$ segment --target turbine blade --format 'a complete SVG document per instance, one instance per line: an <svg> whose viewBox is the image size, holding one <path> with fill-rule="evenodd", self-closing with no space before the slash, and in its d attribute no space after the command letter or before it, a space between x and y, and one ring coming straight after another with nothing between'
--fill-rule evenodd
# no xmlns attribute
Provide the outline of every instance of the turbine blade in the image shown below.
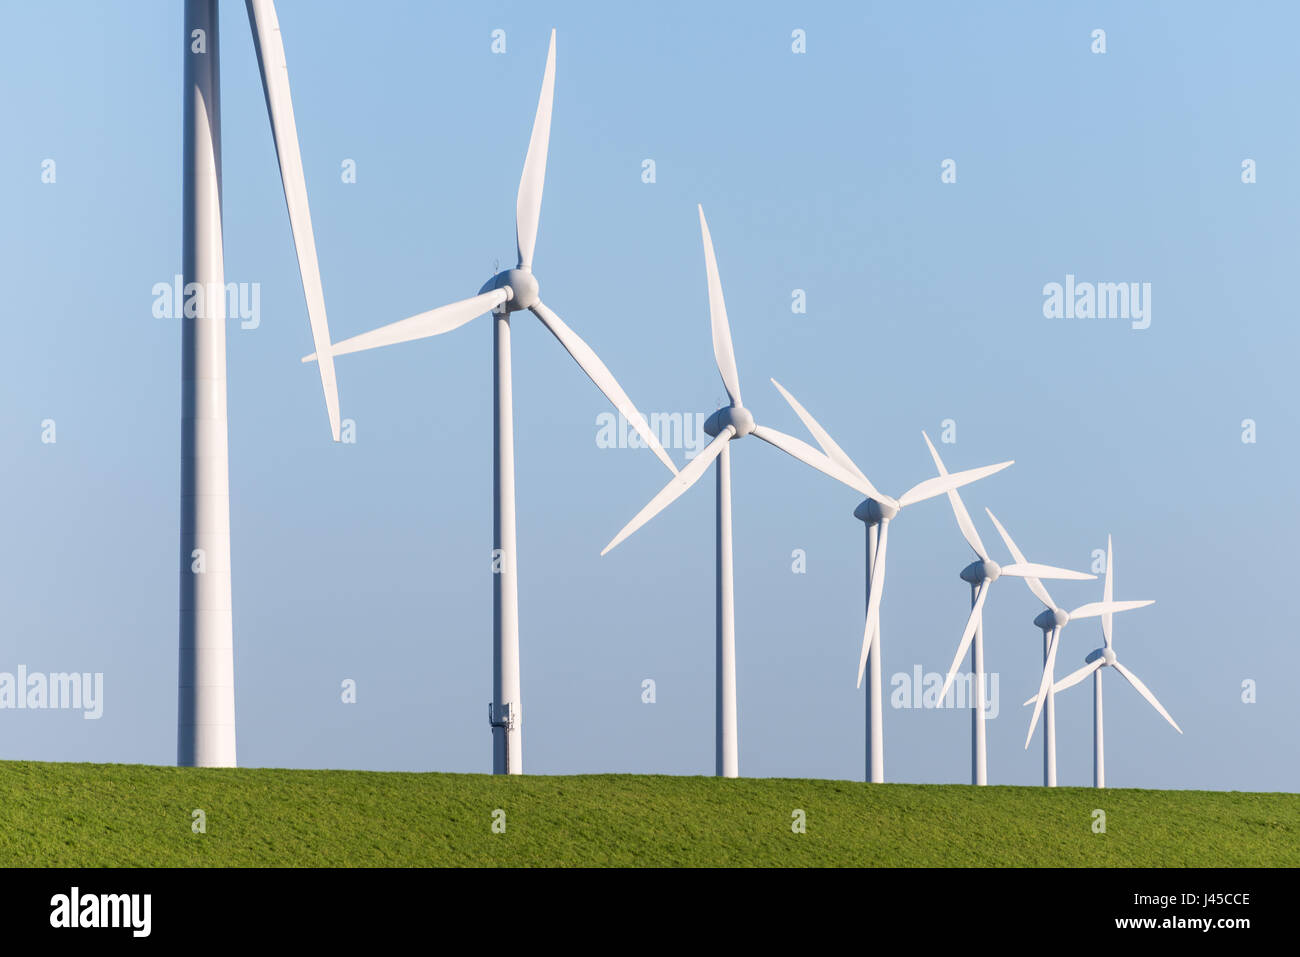
<svg viewBox="0 0 1300 957"><path fill-rule="evenodd" d="M318 259L310 215L306 185L290 92L286 59L276 12L272 0L245 0L248 13L287 205L314 346L320 358L319 369L333 441L340 441L340 414L338 393Z"/></svg>
<svg viewBox="0 0 1300 957"><path fill-rule="evenodd" d="M872 490L869 496L881 501L880 493L876 492L860 469L806 409L775 379L770 380L793 409L815 439L826 455L842 467L862 478Z"/></svg>
<svg viewBox="0 0 1300 957"><path fill-rule="evenodd" d="M1054 694L1073 686L1087 677L1102 666L1103 661L1099 658L1072 673L1054 684L1052 689ZM1033 703L1037 700L1037 694L1023 702L1023 707Z"/></svg>
<svg viewBox="0 0 1300 957"><path fill-rule="evenodd" d="M1107 614L1111 614L1148 606L1154 604L1154 600L1138 600L1140 601L1094 602L1083 605L1069 613L1071 619L1095 617Z"/></svg>
<svg viewBox="0 0 1300 957"><path fill-rule="evenodd" d="M1069 570L1051 566L1028 562L1001 566L1002 574L1025 578L1032 577L1039 579L1060 580L1095 580L1096 575Z"/></svg>
<svg viewBox="0 0 1300 957"><path fill-rule="evenodd" d="M700 204L698 208L705 256L712 335L716 363L733 406L742 406L737 368L716 259L710 233Z"/></svg>
<svg viewBox="0 0 1300 957"><path fill-rule="evenodd" d="M1122 664L1117 661L1113 665L1153 707L1181 734L1182 730L1174 720L1141 680Z"/></svg>
<svg viewBox="0 0 1300 957"><path fill-rule="evenodd" d="M990 509L986 508L986 512L994 524L1002 539L1018 565L1025 565L1029 564L1015 543ZM1050 595L1037 577L1026 576L1024 580L1033 594L1048 608L1055 608L1056 606Z"/></svg>
<svg viewBox="0 0 1300 957"><path fill-rule="evenodd" d="M1113 599L1113 585L1112 572L1113 562L1111 537L1108 533L1107 555L1103 599L1103 603L1110 603ZM1112 641L1112 634L1113 612L1107 611L1101 614L1104 641L1107 648L1111 647Z"/></svg>
<svg viewBox="0 0 1300 957"><path fill-rule="evenodd" d="M668 483L610 542L601 552L602 557L636 531L680 496L702 476L709 466L721 453L735 432L733 427L729 426L717 436L678 473Z"/></svg>
<svg viewBox="0 0 1300 957"><path fill-rule="evenodd" d="M1049 644L1049 650L1042 677L1028 734L1026 738L1025 749L1027 750L1035 729L1045 701L1047 693L1052 683L1055 657L1059 646L1060 628L1058 627L1053 629Z"/></svg>
<svg viewBox="0 0 1300 957"><path fill-rule="evenodd" d="M568 352L578 365L632 426L655 455L674 474L679 474L677 469L646 421L608 369L592 349L545 304L539 300L530 307L530 311L541 320Z"/></svg>
<svg viewBox="0 0 1300 957"><path fill-rule="evenodd" d="M1053 692L1057 693L1077 684L1089 676L1103 665L1104 660L1100 657L1057 682L1053 687Z"/></svg>
<svg viewBox="0 0 1300 957"><path fill-rule="evenodd" d="M871 484L857 474L845 469L828 457L801 440L765 426L755 425L751 434L848 486L864 494L870 495Z"/></svg>
<svg viewBox="0 0 1300 957"><path fill-rule="evenodd" d="M888 522L883 522L880 527L878 541L873 563L864 639L858 671L857 687L861 686L869 652L874 648L878 654L878 637L879 619L885 573L886 550L888 534Z"/></svg>
<svg viewBox="0 0 1300 957"><path fill-rule="evenodd" d="M963 536L981 560L988 561L989 557L966 508L956 489L949 489L947 494L959 528ZM927 434L923 431L923 436L940 476L945 476L949 473Z"/></svg>
<svg viewBox="0 0 1300 957"><path fill-rule="evenodd" d="M506 301L508 295L504 289L496 289L480 295L406 318L358 335L326 348L326 356L347 354L434 336L453 330ZM319 352L302 358L304 363L319 360Z"/></svg>
<svg viewBox="0 0 1300 957"><path fill-rule="evenodd" d="M538 228L546 167L552 111L555 69L555 29L551 33L545 70L537 109L517 195L516 220L519 268L531 270Z"/></svg>
<svg viewBox="0 0 1300 957"><path fill-rule="evenodd" d="M1001 463L969 470L932 477L916 485L899 497L900 506L905 506L934 497L993 474L1013 464L1013 460Z"/></svg>
<svg viewBox="0 0 1300 957"><path fill-rule="evenodd" d="M938 700L942 701L946 695L949 688L954 681L962 660L970 646L973 639L978 625L982 618L982 610L991 582L986 579L980 586L955 656L939 696Z"/></svg>

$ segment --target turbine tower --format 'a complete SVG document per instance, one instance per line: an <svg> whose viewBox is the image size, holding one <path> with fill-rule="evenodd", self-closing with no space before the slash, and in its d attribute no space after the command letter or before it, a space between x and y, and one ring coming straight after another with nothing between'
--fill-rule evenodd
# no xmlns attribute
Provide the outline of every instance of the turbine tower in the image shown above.
<svg viewBox="0 0 1300 957"><path fill-rule="evenodd" d="M861 687L867 663L871 665L866 704L867 778L874 783L884 782L883 735L883 696L879 620L885 576L885 566L889 524L904 507L945 493L997 472L1014 463L1010 461L950 474L945 472L917 484L896 499L878 492L858 467L804 407L776 381L772 380L829 458L860 482L853 486L868 496L852 513L866 525L866 624L856 683Z"/></svg>
<svg viewBox="0 0 1300 957"><path fill-rule="evenodd" d="M1181 735L1182 730L1143 682L1118 660L1112 646L1112 612L1101 614L1104 645L1087 655L1085 666L1053 684L1051 691L1052 696L1078 683L1092 674L1094 681L1094 786L1099 789L1105 787L1102 682L1103 667L1112 667L1131 684L1146 701ZM1112 542L1108 534L1107 560L1103 602L1110 603L1112 598ZM1023 703L1028 706L1036 701L1036 696Z"/></svg>
<svg viewBox="0 0 1300 957"><path fill-rule="evenodd" d="M999 565L990 558L957 490L953 489L947 493L960 531L978 558L961 570L960 577L970 585L972 609L939 697L942 701L955 678L962 659L969 647L971 654L971 672L974 683L974 707L972 713L972 785L987 785L987 775L982 612L990 586L1002 575L1036 579L1080 580L1095 579L1095 575L1032 563ZM924 431L923 435L940 476L949 474L940 456Z"/></svg>
<svg viewBox="0 0 1300 957"><path fill-rule="evenodd" d="M736 689L730 443L750 434L866 494L867 484L799 439L755 423L754 417L742 404L737 368L714 249L701 205L699 214L707 276L711 328L715 360L730 401L728 405L714 412L705 423L705 432L714 437L601 551L604 556L689 489L716 459L716 539L717 573L716 606L715 767L717 777L738 777L738 727Z"/></svg>
<svg viewBox="0 0 1300 957"><path fill-rule="evenodd" d="M187 303L182 313L182 382L178 709L177 761L179 765L228 766L236 765L230 539L224 262L223 258L218 4L215 0L186 0L184 16L183 197L182 275ZM278 22L272 0L249 0L246 4L281 172L313 338L318 349L329 343L322 288ZM320 371L333 437L339 438L339 414L332 362L324 362Z"/></svg>
<svg viewBox="0 0 1300 957"><path fill-rule="evenodd" d="M493 700L489 707L489 723L493 733L493 773L523 773L522 720L517 583L516 524L511 362L511 314L527 310L537 317L626 419L665 466L676 475L678 471L645 420L596 353L539 298L539 284L532 270L547 160L555 75L555 33L552 29L539 100L516 199L516 232L518 264L488 280L474 297L427 311L331 345L318 343L317 352L302 360L329 362L336 356L439 335L457 328L491 310L494 322L494 457Z"/></svg>
<svg viewBox="0 0 1300 957"><path fill-rule="evenodd" d="M1088 603L1068 612L1057 606L1041 582L1035 578L1025 578L1026 584L1045 606L1045 610L1035 617L1034 623L1044 634L1044 665L1043 676L1038 693L1032 700L1035 706L1025 744L1027 750L1041 712L1044 717L1044 785L1050 787L1057 786L1054 708L1054 664L1061 632L1070 621L1092 617L1107 617L1117 612L1143 607L1154 603L1150 600L1114 602L1107 593L1103 601ZM1003 540L1017 562L1024 562L1024 556L991 511L985 508Z"/></svg>

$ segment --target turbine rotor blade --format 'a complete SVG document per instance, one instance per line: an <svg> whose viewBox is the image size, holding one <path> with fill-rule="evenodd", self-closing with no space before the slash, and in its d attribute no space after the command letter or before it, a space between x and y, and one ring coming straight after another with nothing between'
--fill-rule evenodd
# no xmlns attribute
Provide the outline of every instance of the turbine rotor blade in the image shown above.
<svg viewBox="0 0 1300 957"><path fill-rule="evenodd" d="M720 454L735 433L734 427L728 426L701 451L619 532L601 552L602 557L636 531L675 500L697 481Z"/></svg>
<svg viewBox="0 0 1300 957"><path fill-rule="evenodd" d="M987 562L989 557L966 508L956 489L949 489L947 495L960 531L967 542L980 559ZM949 474L947 469L927 434L923 431L923 436L940 476L945 476Z"/></svg>
<svg viewBox="0 0 1300 957"><path fill-rule="evenodd" d="M504 289L496 289L480 295L418 314L358 335L326 348L326 358L434 336L453 330L506 301L510 294ZM320 353L314 353L301 359L304 363L319 360Z"/></svg>
<svg viewBox="0 0 1300 957"><path fill-rule="evenodd" d="M1052 690L1054 694L1073 686L1087 677L1102 666L1104 662L1099 658L1072 673L1054 684ZM1023 702L1023 707L1034 703L1039 696L1035 695Z"/></svg>
<svg viewBox="0 0 1300 957"><path fill-rule="evenodd" d="M1088 603L1073 610L1069 614L1071 619L1095 617L1148 606L1154 604L1154 600L1140 600L1138 601L1126 601L1096 602Z"/></svg>
<svg viewBox="0 0 1300 957"><path fill-rule="evenodd" d="M1103 596L1103 603L1109 603L1113 600L1112 559L1112 542L1111 537L1108 533L1107 557ZM1113 613L1108 611L1101 615L1104 640L1106 648L1112 647L1112 633Z"/></svg>
<svg viewBox="0 0 1300 957"><path fill-rule="evenodd" d="M698 206L706 266L713 345L716 363L733 406L742 406L737 367L714 249L702 206Z"/></svg>
<svg viewBox="0 0 1300 957"><path fill-rule="evenodd" d="M994 524L1002 539L1018 565L1025 565L1029 564L1015 543L990 509L984 509ZM1026 576L1024 580L1031 591L1047 608L1055 608L1056 606L1050 595L1037 577Z"/></svg>
<svg viewBox="0 0 1300 957"><path fill-rule="evenodd" d="M272 0L245 0L286 200L314 346L320 358L319 369L333 440L339 442L341 424L338 393L319 265L310 214L305 179L290 92L286 59L276 12Z"/></svg>
<svg viewBox="0 0 1300 957"><path fill-rule="evenodd" d="M1059 681L1053 686L1053 694L1073 686L1079 683L1101 667L1104 663L1104 659L1098 658Z"/></svg>
<svg viewBox="0 0 1300 957"><path fill-rule="evenodd" d="M1052 684L1053 671L1055 658L1058 650L1061 629L1057 627L1052 630L1047 659L1044 666L1043 675L1037 697L1029 731L1026 738L1025 749L1027 750L1037 724L1048 692Z"/></svg>
<svg viewBox="0 0 1300 957"><path fill-rule="evenodd" d="M580 367L630 424L650 449L673 474L679 474L677 469L646 421L608 369L587 343L583 340L539 299L529 309L547 327Z"/></svg>
<svg viewBox="0 0 1300 957"><path fill-rule="evenodd" d="M889 498L876 491L862 471L833 439L829 434L805 408L775 378L770 380L793 409L825 453L830 458L842 467L860 477L871 491L867 494L878 501Z"/></svg>
<svg viewBox="0 0 1300 957"><path fill-rule="evenodd" d="M886 550L889 522L882 522L879 529L877 546L872 565L872 572L864 638L858 671L857 686L861 685L869 653L873 648L879 653L878 637L879 619L885 573Z"/></svg>
<svg viewBox="0 0 1300 957"><path fill-rule="evenodd" d="M900 506L907 506L936 496L993 474L1012 465L1013 460L970 470L932 477L912 487L898 499Z"/></svg>
<svg viewBox="0 0 1300 957"><path fill-rule="evenodd" d="M855 473L843 468L828 456L823 454L801 440L774 429L756 424L751 434L848 486L864 494L870 495L870 483Z"/></svg>
<svg viewBox="0 0 1300 957"><path fill-rule="evenodd" d="M537 109L517 195L516 218L518 260L520 269L531 270L539 222L548 151L554 88L555 66L555 29L551 33L545 70Z"/></svg>
<svg viewBox="0 0 1300 957"><path fill-rule="evenodd" d="M1142 681L1128 669L1116 660L1113 665L1145 699L1182 735L1182 730Z"/></svg>
<svg viewBox="0 0 1300 957"><path fill-rule="evenodd" d="M1057 580L1095 580L1096 574L1084 573L1036 563L1016 563L1014 564L1001 566L1001 573L1018 577Z"/></svg>
<svg viewBox="0 0 1300 957"><path fill-rule="evenodd" d="M954 681L962 660L970 646L982 617L982 610L988 590L991 584L986 578L979 588L978 592L955 656L938 698L939 702L944 699L950 686Z"/></svg>

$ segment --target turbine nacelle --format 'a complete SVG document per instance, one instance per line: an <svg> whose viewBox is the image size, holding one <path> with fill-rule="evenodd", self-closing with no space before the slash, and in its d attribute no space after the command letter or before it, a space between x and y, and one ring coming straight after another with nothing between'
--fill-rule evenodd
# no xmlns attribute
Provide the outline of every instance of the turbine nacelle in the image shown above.
<svg viewBox="0 0 1300 957"><path fill-rule="evenodd" d="M1041 630L1050 630L1056 628L1063 628L1070 620L1069 614L1061 608L1045 609L1032 622Z"/></svg>
<svg viewBox="0 0 1300 957"><path fill-rule="evenodd" d="M960 577L965 581L973 585L978 585L986 580L990 582L997 580L1001 574L1001 567L995 562L991 560L977 560L965 567L960 573Z"/></svg>
<svg viewBox="0 0 1300 957"><path fill-rule="evenodd" d="M854 511L854 517L868 525L873 525L892 520L900 510L901 506L882 502L869 498L860 503Z"/></svg>
<svg viewBox="0 0 1300 957"><path fill-rule="evenodd" d="M539 301L539 289L538 282L529 269L517 267L500 272L485 283L479 291L479 295L497 289L505 289L509 294L508 299L497 308L506 312L527 310Z"/></svg>
<svg viewBox="0 0 1300 957"><path fill-rule="evenodd" d="M751 413L746 409L740 406L728 406L716 411L707 419L703 427L706 434L715 438L729 426L736 430L733 439L742 437L753 431L755 426L755 421Z"/></svg>
<svg viewBox="0 0 1300 957"><path fill-rule="evenodd" d="M1085 659L1086 665L1100 660L1102 666L1114 666L1118 660L1112 648L1103 647L1096 649L1088 654Z"/></svg>

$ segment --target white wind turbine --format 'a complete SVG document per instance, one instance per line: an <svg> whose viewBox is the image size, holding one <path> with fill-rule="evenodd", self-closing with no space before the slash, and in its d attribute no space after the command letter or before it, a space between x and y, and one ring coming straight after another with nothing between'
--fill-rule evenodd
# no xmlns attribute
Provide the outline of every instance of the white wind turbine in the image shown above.
<svg viewBox="0 0 1300 957"><path fill-rule="evenodd" d="M959 576L970 585L972 609L939 697L942 701L956 676L962 659L969 647L971 651L971 673L974 684L974 707L972 713L972 785L986 785L987 779L982 612L991 584L1004 575L1031 579L1080 580L1095 579L1095 575L1034 563L1020 563L1001 566L990 558L957 490L952 488L947 494L960 531L978 558L963 569ZM927 435L922 432L940 476L949 474L937 451Z"/></svg>
<svg viewBox="0 0 1300 957"><path fill-rule="evenodd" d="M714 437L600 552L605 555L679 497L700 478L716 458L716 566L717 581L715 721L715 755L716 775L726 777L738 777L738 743L735 658L734 593L730 467L730 442L750 434L866 494L869 485L799 439L756 423L752 414L743 407L734 352L713 245L701 205L699 214L707 276L711 327L715 360L731 404L714 412L705 423L705 432Z"/></svg>
<svg viewBox="0 0 1300 957"><path fill-rule="evenodd" d="M866 524L866 582L867 600L866 623L857 679L860 688L867 663L871 665L866 705L867 745L867 762L870 782L884 782L883 742L883 697L879 621L885 575L886 550L890 523L904 507L946 493L1015 464L1011 461L950 474L945 472L915 485L896 499L878 492L864 474L805 408L785 389L773 379L774 384L804 423L828 457L849 474L858 479L858 484L848 483L868 496L854 511L854 516Z"/></svg>
<svg viewBox="0 0 1300 957"><path fill-rule="evenodd" d="M1038 694L1034 698L1035 707L1025 745L1027 750L1040 714L1044 714L1044 786L1055 787L1057 783L1053 684L1054 680L1054 665L1062 629L1071 621L1091 617L1107 618L1114 613L1144 607L1154 603L1148 600L1113 602L1107 592L1102 602L1088 603L1068 612L1057 606L1041 582L1034 578L1025 578L1026 584L1046 607L1034 620L1034 624L1044 633L1044 671ZM1024 556L990 510L986 509L1008 549L1018 563L1024 563Z"/></svg>
<svg viewBox="0 0 1300 957"><path fill-rule="evenodd" d="M182 325L182 377L179 654L177 759L179 765L232 766L236 764L234 699L224 270L222 216L219 30L217 0L186 0L184 13L183 122L183 227L182 274L187 299L195 303L197 315L190 316L187 307ZM320 274L278 20L271 0L247 0L246 4L279 164L313 338L317 350L328 346L329 338ZM332 431L339 438L339 413L333 366L327 354L319 369Z"/></svg>
<svg viewBox="0 0 1300 957"><path fill-rule="evenodd" d="M489 715L493 736L493 773L522 773L522 713L520 691L513 427L511 378L510 313L527 310L537 317L626 419L665 466L676 475L677 470L644 419L596 353L538 298L539 284L532 271L547 158L555 76L555 33L552 29L539 101L519 186L516 207L517 267L500 272L487 281L474 297L434 309L341 341L304 358L304 362L430 337L456 329L490 310L494 313L495 410L494 505L494 595L493 700Z"/></svg>
<svg viewBox="0 0 1300 957"><path fill-rule="evenodd" d="M1143 682L1117 659L1112 647L1112 613L1106 612L1101 615L1104 645L1087 656L1085 666L1053 684L1051 690L1053 695L1082 681L1090 675L1094 677L1094 784L1096 788L1105 788L1102 685L1102 667L1114 667L1163 718L1182 735L1182 730ZM1111 539L1108 534L1107 558L1103 602L1110 603L1112 599L1112 554ZM1025 706L1034 703L1038 695L1026 701Z"/></svg>

